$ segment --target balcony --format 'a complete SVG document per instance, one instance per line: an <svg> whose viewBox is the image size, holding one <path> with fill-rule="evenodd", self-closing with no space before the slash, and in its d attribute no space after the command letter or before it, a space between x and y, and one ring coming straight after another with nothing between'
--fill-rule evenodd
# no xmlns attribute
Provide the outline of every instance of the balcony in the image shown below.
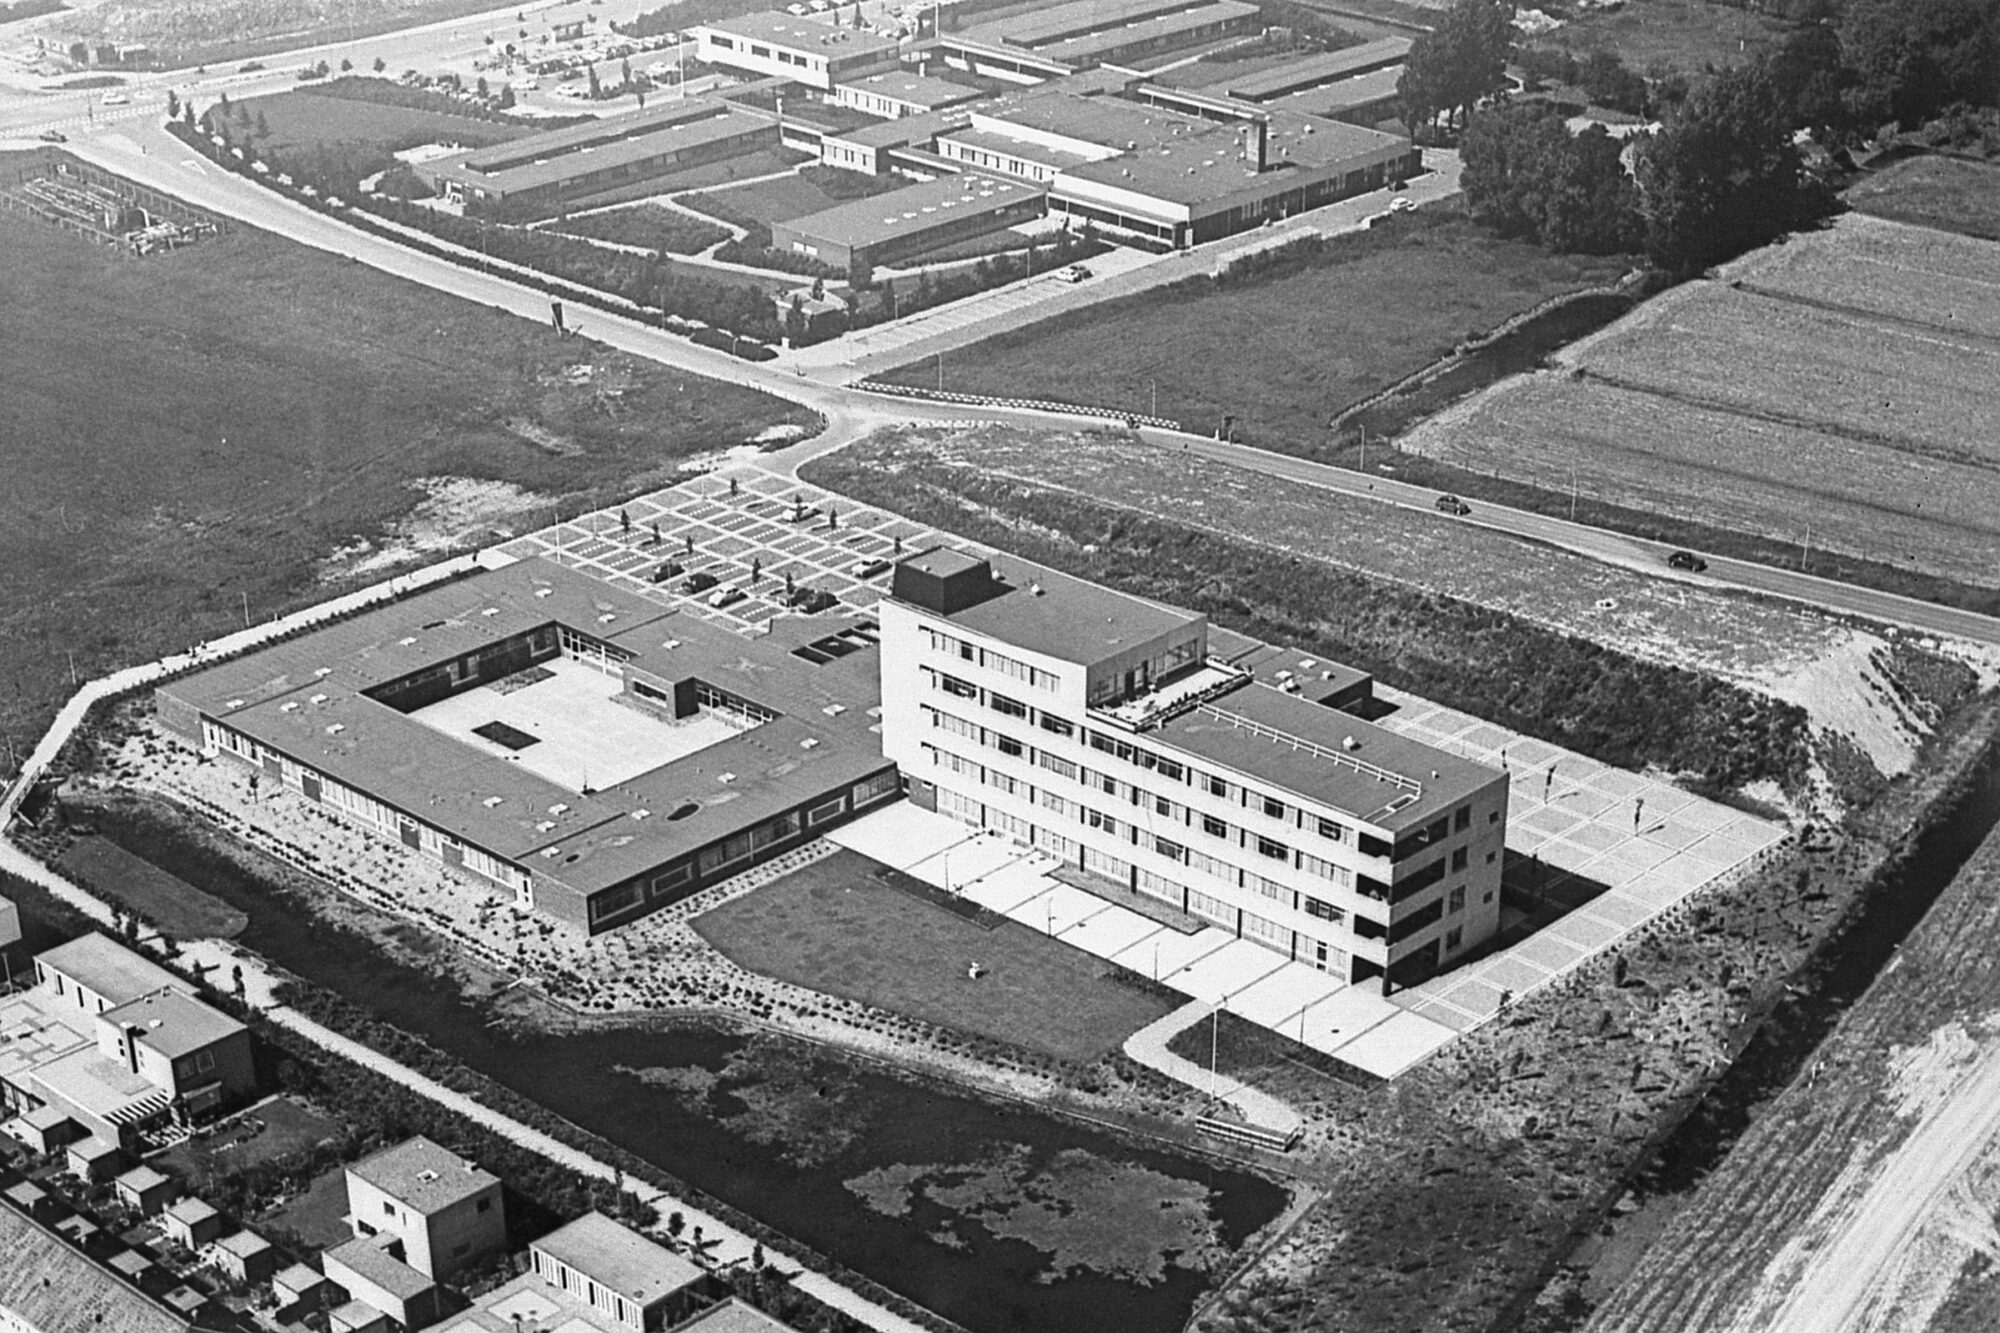
<svg viewBox="0 0 2000 1333"><path fill-rule="evenodd" d="M1115 702L1093 706L1090 711L1097 718L1134 732L1143 732L1206 702L1229 692L1250 679L1247 673L1215 659L1154 684L1147 690Z"/></svg>

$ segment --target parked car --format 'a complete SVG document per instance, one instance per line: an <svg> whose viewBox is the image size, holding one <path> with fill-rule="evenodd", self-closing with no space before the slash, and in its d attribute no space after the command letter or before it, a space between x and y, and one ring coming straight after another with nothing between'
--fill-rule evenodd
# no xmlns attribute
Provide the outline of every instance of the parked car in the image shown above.
<svg viewBox="0 0 2000 1333"><path fill-rule="evenodd" d="M1402 212L1413 211L1416 206L1415 202L1406 196L1399 196L1392 201L1390 208L1390 212Z"/></svg>
<svg viewBox="0 0 2000 1333"><path fill-rule="evenodd" d="M650 576L650 581L657 583L663 583L681 575L684 571L684 567L680 562L669 560L655 568Z"/></svg>
<svg viewBox="0 0 2000 1333"><path fill-rule="evenodd" d="M1093 276L1088 268L1079 264L1067 266L1055 275L1062 281L1069 283L1080 283Z"/></svg>
<svg viewBox="0 0 2000 1333"><path fill-rule="evenodd" d="M67 143L67 135L55 130L48 130L41 133L38 137L43 141L53 143Z"/></svg>
<svg viewBox="0 0 2000 1333"><path fill-rule="evenodd" d="M716 608L724 608L744 599L745 593L739 588L730 587L720 589L712 593L707 600L709 606Z"/></svg>
<svg viewBox="0 0 2000 1333"><path fill-rule="evenodd" d="M1459 497L1449 494L1439 496L1434 506L1441 512L1458 516L1468 515L1471 511L1471 507Z"/></svg>
<svg viewBox="0 0 2000 1333"><path fill-rule="evenodd" d="M112 92L103 97L102 104L106 106L121 106L129 104L130 100L129 95L121 92Z"/></svg>
<svg viewBox="0 0 2000 1333"><path fill-rule="evenodd" d="M720 581L715 575L704 571L689 575L683 585L683 590L689 594L699 594L715 587Z"/></svg>
<svg viewBox="0 0 2000 1333"><path fill-rule="evenodd" d="M889 571L892 562L881 559L865 559L856 563L852 571L854 577L862 579L873 578Z"/></svg>
<svg viewBox="0 0 2000 1333"><path fill-rule="evenodd" d="M1672 553L1667 559L1667 564L1673 569L1699 573L1705 571L1707 567L1706 560L1692 552L1681 550Z"/></svg>

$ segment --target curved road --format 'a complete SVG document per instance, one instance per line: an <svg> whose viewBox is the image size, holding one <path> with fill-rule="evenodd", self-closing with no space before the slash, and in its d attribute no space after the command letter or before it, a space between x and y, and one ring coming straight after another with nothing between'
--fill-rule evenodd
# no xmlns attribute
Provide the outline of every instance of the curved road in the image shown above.
<svg viewBox="0 0 2000 1333"><path fill-rule="evenodd" d="M548 317L548 297L504 277L433 258L319 214L200 159L148 118L71 143L70 152L106 168L248 223L428 286L539 321ZM790 473L806 460L841 447L887 423L979 420L1028 425L1098 422L1102 419L1036 411L935 404L869 394L807 375L803 367L748 363L616 314L569 307L589 337L626 352L707 377L760 389L807 406L825 416L827 429L812 440L762 458L763 466ZM1463 520L1658 575L1763 592L1862 618L1989 644L2000 644L2000 620L1766 565L1714 557L1704 575L1682 574L1665 568L1666 546L1554 517L1482 502ZM1437 493L1389 478L1361 474L1285 455L1176 432L1147 430L1142 437L1166 447L1183 447L1228 465L1381 502L1431 510ZM992 328L983 326L967 337L986 336ZM837 377L840 368L828 366L819 373Z"/></svg>

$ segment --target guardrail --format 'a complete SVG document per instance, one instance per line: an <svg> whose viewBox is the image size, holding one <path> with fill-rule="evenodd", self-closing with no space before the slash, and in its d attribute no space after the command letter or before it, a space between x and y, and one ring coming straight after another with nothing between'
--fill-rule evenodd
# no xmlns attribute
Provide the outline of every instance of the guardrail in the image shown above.
<svg viewBox="0 0 2000 1333"><path fill-rule="evenodd" d="M1180 432L1184 428L1179 421L1119 409L1046 400L1030 400L936 390L864 379L846 387L861 392L971 406L998 407L1096 417Z"/></svg>

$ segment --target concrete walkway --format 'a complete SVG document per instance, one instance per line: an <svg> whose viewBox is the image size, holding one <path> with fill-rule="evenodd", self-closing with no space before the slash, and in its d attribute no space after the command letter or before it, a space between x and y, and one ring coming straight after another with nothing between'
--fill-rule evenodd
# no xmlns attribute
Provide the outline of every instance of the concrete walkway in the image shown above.
<svg viewBox="0 0 2000 1333"><path fill-rule="evenodd" d="M1255 1125L1287 1136L1303 1128L1303 1120L1289 1105L1230 1076L1214 1073L1168 1050L1168 1042L1183 1031L1207 1019L1219 1010L1217 1005L1194 1000L1132 1034L1124 1044L1124 1052L1133 1059L1228 1104Z"/></svg>

